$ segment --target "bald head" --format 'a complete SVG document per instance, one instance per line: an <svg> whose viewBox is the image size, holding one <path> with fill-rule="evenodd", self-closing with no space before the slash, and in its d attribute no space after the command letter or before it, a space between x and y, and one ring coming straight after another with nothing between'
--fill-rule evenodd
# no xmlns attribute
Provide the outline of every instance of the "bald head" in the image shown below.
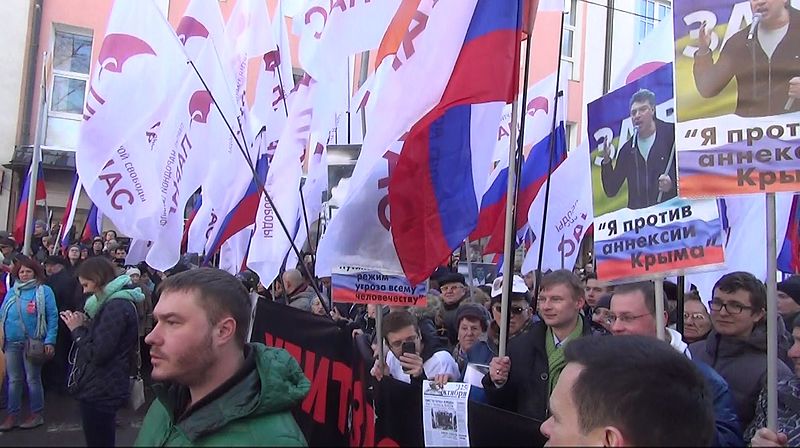
<svg viewBox="0 0 800 448"><path fill-rule="evenodd" d="M290 293L294 291L305 283L302 273L296 269L291 269L284 272L283 277L284 287L287 292Z"/></svg>

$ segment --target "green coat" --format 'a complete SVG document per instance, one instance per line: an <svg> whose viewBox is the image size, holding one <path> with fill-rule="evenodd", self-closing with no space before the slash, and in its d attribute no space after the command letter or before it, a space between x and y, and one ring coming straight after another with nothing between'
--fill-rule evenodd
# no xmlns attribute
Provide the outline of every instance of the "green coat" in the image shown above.
<svg viewBox="0 0 800 448"><path fill-rule="evenodd" d="M157 392L157 398L151 406L144 420L134 446L307 446L305 438L291 413L291 408L299 404L309 392L310 384L295 360L285 350L268 348L262 344L250 344L256 358L256 369L215 400L195 410L186 418L177 422L175 416L176 396L182 386L170 385Z"/></svg>

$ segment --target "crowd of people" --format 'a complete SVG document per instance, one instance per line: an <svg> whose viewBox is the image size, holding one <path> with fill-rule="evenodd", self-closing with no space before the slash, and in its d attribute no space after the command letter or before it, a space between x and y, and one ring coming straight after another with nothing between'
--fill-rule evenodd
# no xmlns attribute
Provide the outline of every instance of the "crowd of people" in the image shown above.
<svg viewBox="0 0 800 448"><path fill-rule="evenodd" d="M747 272L733 272L720 277L711 296L702 298L697 291L686 292L683 316L677 316L677 286L666 282L663 337L659 338L655 288L651 281L609 286L588 271L581 276L564 269L542 275L536 296L535 276L512 276L510 288L506 352L500 357L503 289L510 287L501 276L488 285L470 286L464 276L444 266L431 275L426 307L382 307L382 332L376 333L377 306L332 302L330 278L316 279L311 255L266 286L249 270L234 276L214 268L200 268L184 261L164 273L143 264L125 265L126 250L112 230L87 245L71 245L58 256L38 222L31 256L24 256L11 235L0 233L4 293L0 313L5 373L1 398L6 412L0 431L40 427L45 422L44 393L68 394L78 401L87 446L114 446L116 412L131 402L134 381L141 377L156 397L146 417L136 445L144 446L186 444L303 445L306 441L290 412L305 396L311 386L294 359L284 351L248 341L256 301L271 301L331 319L366 348L376 382L388 377L408 383L464 381L473 384L469 399L535 419L551 445L637 445L792 446L800 442L800 276L779 283L779 431L766 430L767 304L765 284ZM683 319L683 333L676 331L677 320ZM384 360L378 360L379 344L383 344Z"/></svg>

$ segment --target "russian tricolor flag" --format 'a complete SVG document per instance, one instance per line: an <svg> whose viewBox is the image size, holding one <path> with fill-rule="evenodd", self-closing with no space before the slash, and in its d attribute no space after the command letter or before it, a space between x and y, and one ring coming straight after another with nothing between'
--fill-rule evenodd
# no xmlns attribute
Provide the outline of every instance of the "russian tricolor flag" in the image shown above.
<svg viewBox="0 0 800 448"><path fill-rule="evenodd" d="M795 274L800 272L800 196L794 194L790 211L788 226L783 245L778 256L778 269L782 272Z"/></svg>
<svg viewBox="0 0 800 448"><path fill-rule="evenodd" d="M256 213L260 200L260 188L252 179L243 197L234 207L231 211L224 219L216 238L213 242L206 254L203 264L207 265L225 241L231 237L255 222ZM268 156L265 154L259 157L256 165L256 169L259 179L266 179L269 165Z"/></svg>
<svg viewBox="0 0 800 448"><path fill-rule="evenodd" d="M517 197L517 212L515 222L515 229L518 233L524 230L528 221L527 213L537 194L547 179L550 162L550 145L554 143L553 152L553 160L550 172L554 171L566 158L567 152L565 129L562 121L553 134L549 135L535 145L523 164ZM505 233L506 205L506 186L505 182L502 186L502 196L495 198L497 190L491 188L483 198L487 201L487 195L491 195L490 200L486 208L482 207L481 212L497 216L490 240L485 249L485 253L498 253L504 250L503 245ZM497 177L507 182L508 177L507 167L506 174Z"/></svg>
<svg viewBox="0 0 800 448"><path fill-rule="evenodd" d="M71 193L66 203L64 215L61 222L61 240L60 244L63 251L66 251L70 243L69 235L69 231L73 225L78 203L79 197L82 189L77 172L76 173L73 182Z"/></svg>
<svg viewBox="0 0 800 448"><path fill-rule="evenodd" d="M101 235L102 227L102 213L100 213L96 205L92 202L81 237L81 241L90 242L96 237Z"/></svg>
<svg viewBox="0 0 800 448"><path fill-rule="evenodd" d="M389 185L389 198L392 222L392 235L404 271L412 285L421 282L464 241L477 224L479 202L486 171L489 167L503 107L515 98L519 71L519 44L521 37L522 0L478 0L465 39L449 82L438 105L412 127L405 141L403 150Z"/></svg>
<svg viewBox="0 0 800 448"><path fill-rule="evenodd" d="M564 122L566 103L564 95L556 96L556 90L565 91L567 81L563 77L557 85L557 74L553 73L529 88L527 104L520 108L525 121L525 148L530 148L521 168L517 198L517 212L515 228L518 233L517 241L523 239L521 234L527 223L528 211L536 196L547 178L551 144L555 144L551 172L555 170L566 157L567 149ZM478 224L470 239L475 240L486 237L492 237L484 251L488 253L503 252L507 184L508 180L508 147L503 150L503 157L490 178L490 183L482 197ZM554 133L553 123L557 126Z"/></svg>
<svg viewBox="0 0 800 448"><path fill-rule="evenodd" d="M31 187L30 184L33 166L31 162L31 166L29 169L23 184L15 222L14 233L15 240L19 243L23 243L26 233L25 224L27 212L30 205L28 201L29 192ZM41 161L38 165L37 182L35 196L35 202L41 201L45 201L47 196L42 166ZM35 203L31 206L35 207ZM32 229L26 229L29 231Z"/></svg>

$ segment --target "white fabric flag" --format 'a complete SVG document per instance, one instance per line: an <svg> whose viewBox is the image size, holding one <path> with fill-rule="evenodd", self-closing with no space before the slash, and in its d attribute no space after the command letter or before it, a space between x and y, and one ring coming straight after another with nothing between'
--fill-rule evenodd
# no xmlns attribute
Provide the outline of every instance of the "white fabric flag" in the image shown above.
<svg viewBox="0 0 800 448"><path fill-rule="evenodd" d="M350 191L358 191L365 187L375 164L379 162L386 150L439 102L451 75L462 46L477 0L422 0L416 13L426 20L413 19L397 53L384 59L376 71L369 99L366 104L367 130L360 155L350 182ZM345 198L341 208L347 208L349 200ZM339 219L337 214L330 224Z"/></svg>
<svg viewBox="0 0 800 448"><path fill-rule="evenodd" d="M184 206L206 173L209 157L192 143L197 141L192 130L203 126L211 105L198 89L199 81L190 71L181 43L154 3L129 0L120 0L115 3L93 74L79 139L76 165L90 197L101 212L109 217L122 232L134 238L151 239L181 239Z"/></svg>
<svg viewBox="0 0 800 448"><path fill-rule="evenodd" d="M381 0L350 2L349 6L344 2L333 3L329 0L309 0L302 11L293 21L296 34L300 35L299 52L299 60L302 66L314 79L324 82L340 67L344 70L344 63L350 55L363 51L377 48L402 0Z"/></svg>
<svg viewBox="0 0 800 448"><path fill-rule="evenodd" d="M253 226L249 226L230 237L226 242L221 245L220 252L220 259L219 268L234 275L238 274L241 270L246 256L253 229Z"/></svg>
<svg viewBox="0 0 800 448"><path fill-rule="evenodd" d="M226 114L229 124L233 127L236 139L231 138L219 153L217 162L210 168L209 175L203 183L203 204L190 229L190 238L204 236L206 243L204 251L208 254L221 229L221 224L234 207L243 197L252 179L252 172L238 145L242 145L250 161L255 165L259 155L267 143L264 135L254 131L246 101L246 88L248 81L247 63L252 58L261 57L275 48L264 0L240 0L236 4L225 27L224 37L215 42L224 66L229 73L228 77L236 107L236 115ZM223 134L230 135L227 126ZM274 47L269 47L271 41Z"/></svg>
<svg viewBox="0 0 800 448"><path fill-rule="evenodd" d="M567 158L551 175L550 195L544 245L542 270L573 269L583 237L593 221L592 196L588 143L584 138L584 144L570 152ZM528 224L537 236L526 255L522 267L521 273L527 273L537 269L540 243L538 239L541 229L547 183L545 181L528 212Z"/></svg>
<svg viewBox="0 0 800 448"><path fill-rule="evenodd" d="M194 144L211 157L207 162L209 173L202 181L206 191L206 209L201 216L208 216L215 202L221 195L214 192L223 191L227 185L224 177L219 176L215 169L230 168L229 158L234 157L243 160L225 123L225 118L233 122L239 111L233 93L231 82L233 75L229 65L225 62L228 51L223 20L218 4L215 0L191 0L175 31L184 47L187 56L193 63L206 85L192 97L192 112L203 125L193 128ZM148 254L148 261L161 265L174 265L180 250L180 242L171 238L158 238ZM197 230L193 233L190 228L192 239L192 249L199 249ZM208 219L195 227L202 229L207 226ZM223 111L224 117L218 111L217 106ZM204 90L207 85L210 92ZM213 105L212 98L217 102ZM202 249L196 253L203 253Z"/></svg>
<svg viewBox="0 0 800 448"><path fill-rule="evenodd" d="M320 277L330 276L332 269L339 265L369 267L384 272L403 272L395 248L390 230L388 203L388 188L389 174L397 163L402 151L403 142L395 142L374 167L364 187L348 195L348 206L339 209L335 218L329 224L319 243L315 268L316 274Z"/></svg>
<svg viewBox="0 0 800 448"><path fill-rule="evenodd" d="M294 239L294 244L301 251L309 237L308 231L314 230L309 228L319 219L322 208L322 195L328 188L328 168L326 147L320 140L319 136L312 134L306 153L306 157L310 157L308 173L301 188L304 209L300 210L297 226L297 233ZM293 250L289 248L287 257L286 268L289 269L296 265L298 261L297 257Z"/></svg>
<svg viewBox="0 0 800 448"><path fill-rule="evenodd" d="M142 262L145 261L153 243L150 241L139 239L132 240L128 249L125 261L125 265L137 265Z"/></svg>
<svg viewBox="0 0 800 448"><path fill-rule="evenodd" d="M250 116L253 131L255 135L264 128L264 137L268 145L275 147L285 124L288 112L287 97L294 86L294 82L291 72L291 56L289 52L288 37L282 15L277 11L272 32L268 35L267 52L260 57L259 66L259 72L254 101Z"/></svg>
<svg viewBox="0 0 800 448"><path fill-rule="evenodd" d="M275 207L274 211L265 194L261 195L255 221L255 230L251 243L248 259L248 267L257 272L263 284L269 284L277 277L287 252L291 246L289 238L280 226L276 215L280 215L293 238L296 234L301 202L299 192L302 171L301 158L308 142L311 123L313 91L316 83L307 76L305 81L298 84L298 88L291 103L289 116L271 163L264 189L271 197Z"/></svg>
<svg viewBox="0 0 800 448"><path fill-rule="evenodd" d="M660 67L674 61L673 30L672 14L667 14L639 44L633 51L633 55L614 78L611 89L614 90L638 79L650 73Z"/></svg>

